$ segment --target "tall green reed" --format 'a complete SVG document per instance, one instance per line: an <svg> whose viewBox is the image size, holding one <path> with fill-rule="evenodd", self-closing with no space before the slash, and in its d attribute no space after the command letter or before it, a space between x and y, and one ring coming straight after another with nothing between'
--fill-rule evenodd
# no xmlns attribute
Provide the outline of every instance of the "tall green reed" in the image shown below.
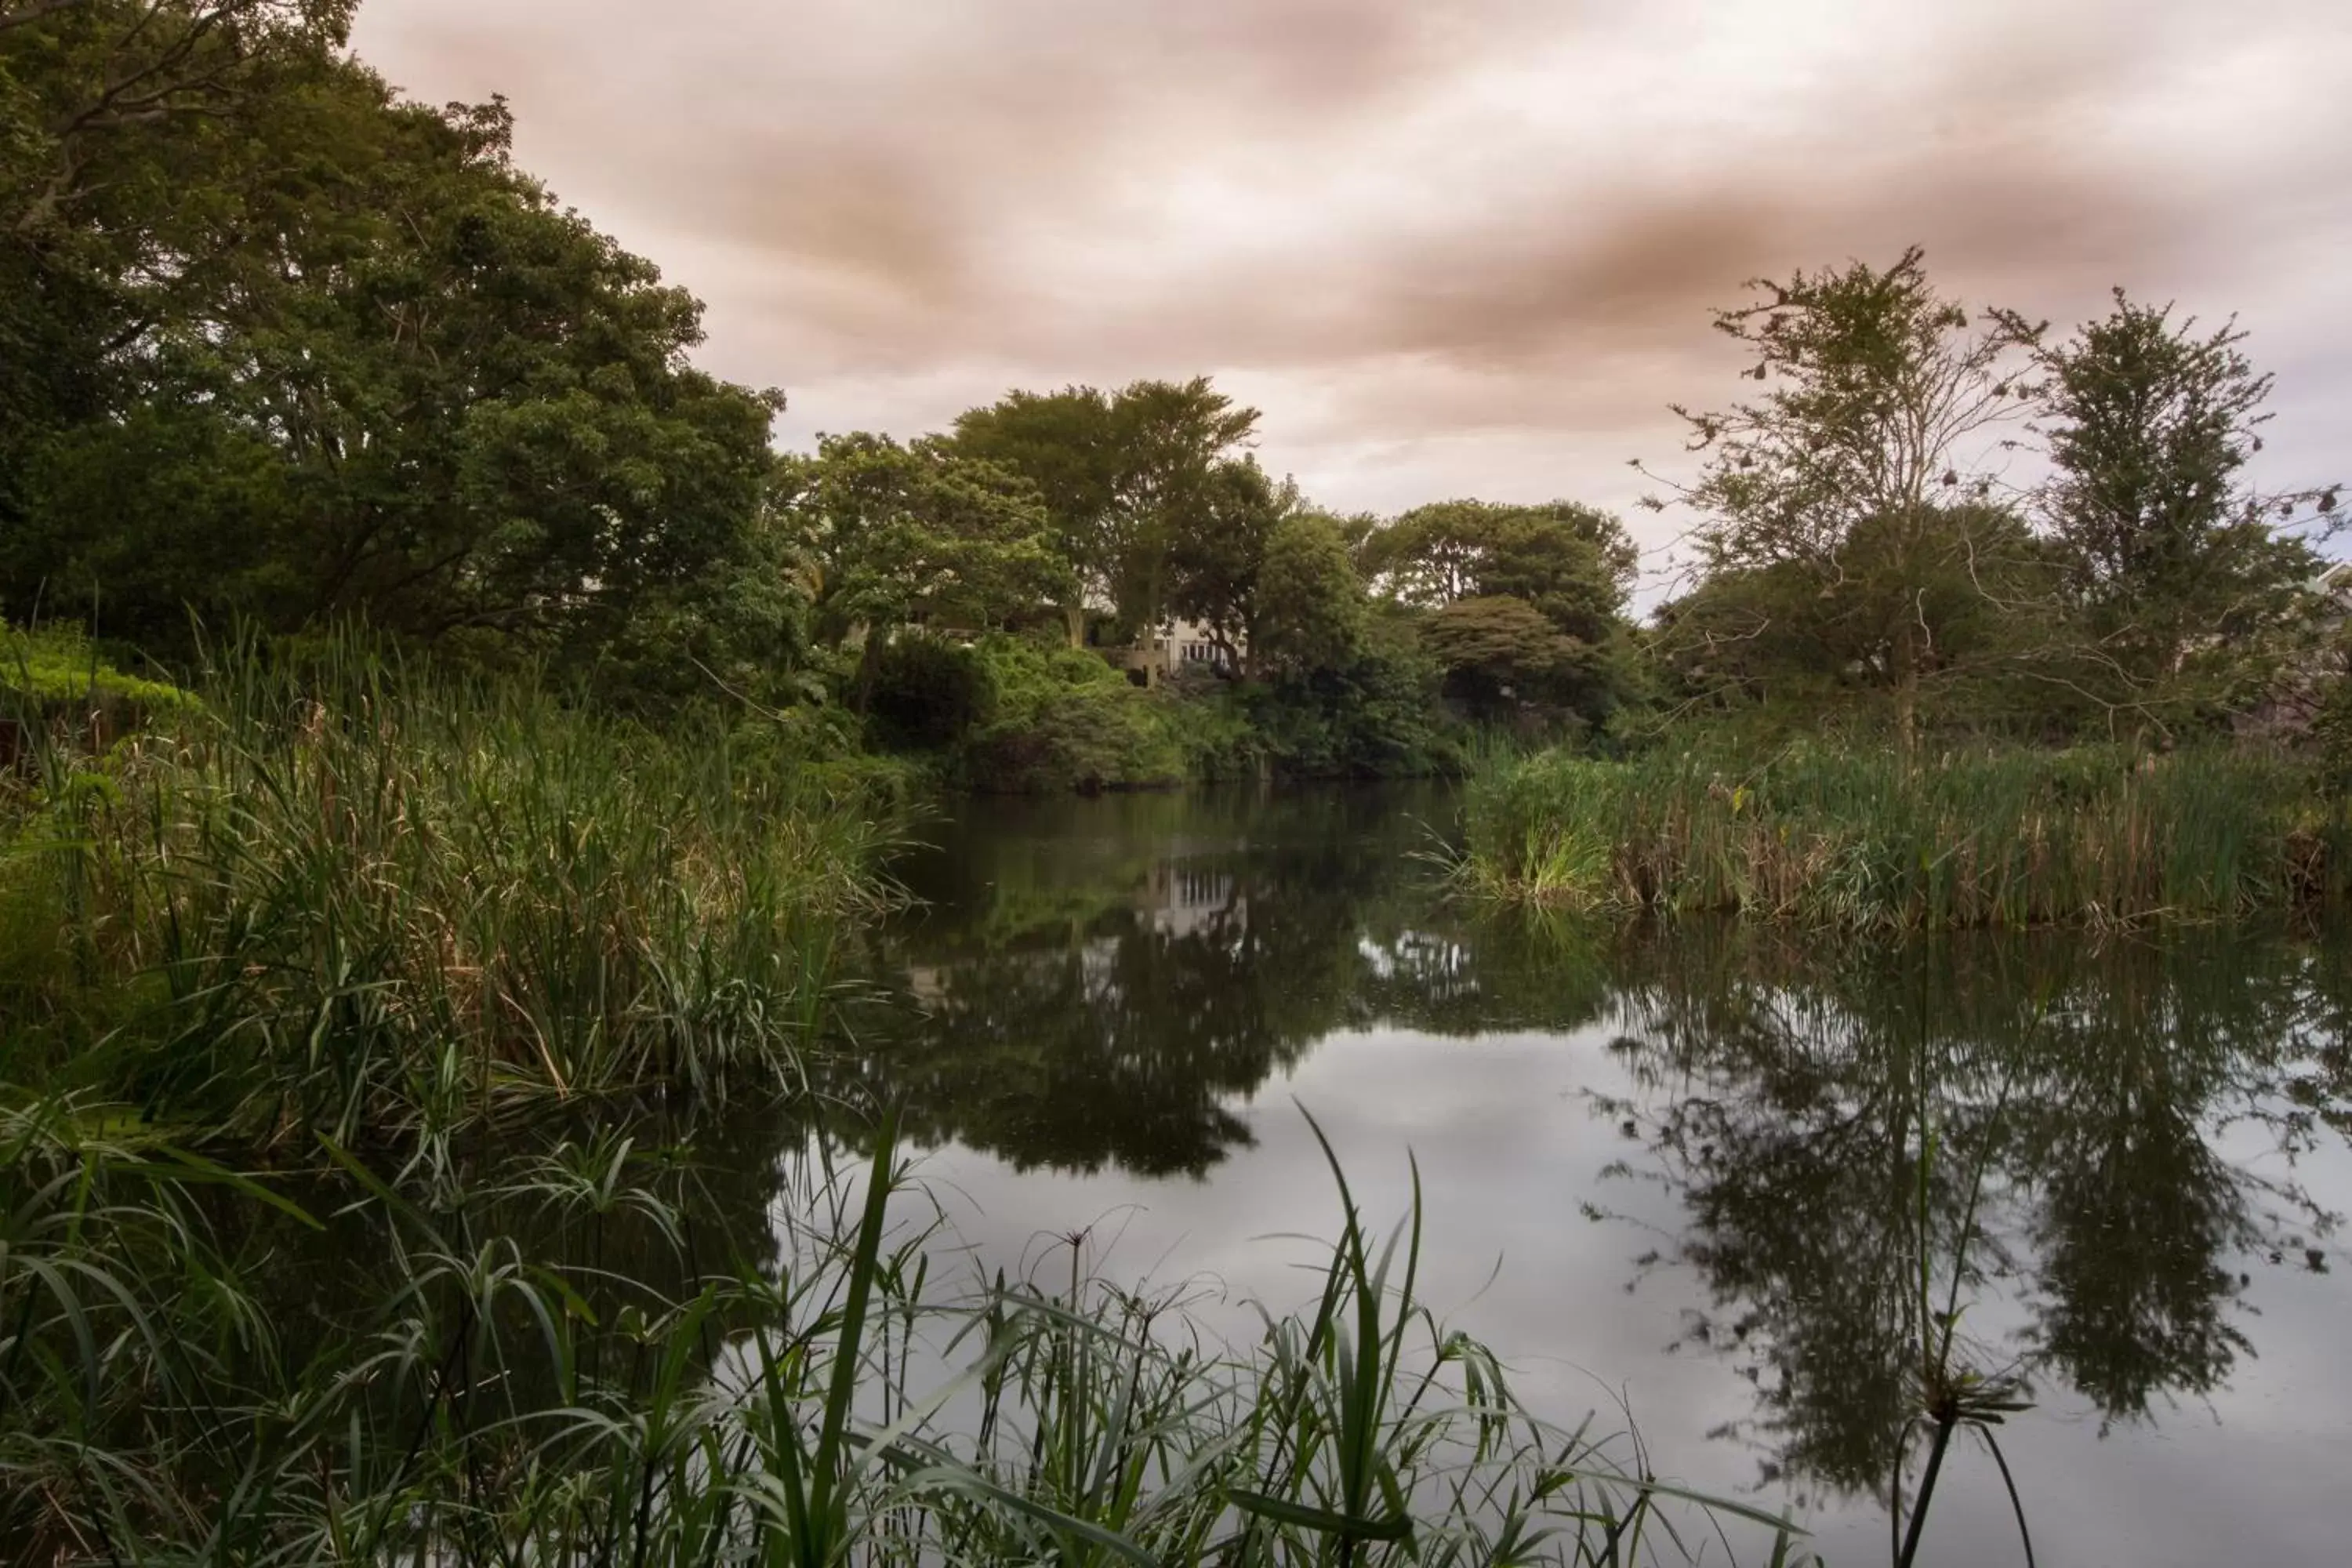
<svg viewBox="0 0 2352 1568"><path fill-rule="evenodd" d="M571 705L541 684L406 667L352 636L289 658L239 640L213 647L196 703L157 713L148 727L102 746L44 722L39 748L0 787L0 910L12 928L52 927L70 963L0 968L0 1015L15 1042L2 1079L56 1081L109 1093L157 1118L263 1142L314 1126L345 1144L420 1136L543 1097L670 1087L713 1092L736 1079L785 1076L822 1016L836 931L881 900L872 867L889 828L858 799L832 796L789 765L748 755L739 735L715 719L656 731Z"/></svg>
<svg viewBox="0 0 2352 1568"><path fill-rule="evenodd" d="M190 1221L185 1184L216 1176L160 1146L97 1143L58 1120L14 1126L25 1161L53 1171L0 1260L7 1418L0 1431L0 1532L27 1563L176 1562L712 1564L1070 1562L1268 1564L1625 1563L1713 1552L1735 1531L1784 1561L1790 1533L1750 1509L1692 1500L1582 1430L1556 1430L1519 1407L1494 1355L1440 1323L1416 1297L1420 1214L1380 1242L1364 1230L1333 1158L1344 1220L1315 1306L1301 1315L1267 1313L1255 1343L1222 1343L1179 1299L1141 1297L1085 1273L953 1289L933 1273L938 1223L907 1214L908 1177L886 1118L863 1163L835 1163L821 1146L789 1164L773 1256L701 1255L676 1162L607 1130L509 1160L482 1184L425 1204L340 1148L326 1221L382 1238L381 1261L301 1334L272 1331L272 1313L306 1271L239 1252L227 1226ZM676 1251L675 1283L595 1263L619 1226ZM181 1289L149 1249L168 1230L180 1268L220 1288ZM235 1205L289 1205L280 1193L218 1172ZM561 1244L515 1221L524 1210L560 1217Z"/></svg>
<svg viewBox="0 0 2352 1568"><path fill-rule="evenodd" d="M1455 874L1469 889L1503 900L1584 909L1725 913L1813 925L1867 928L2129 924L2164 918L2209 920L2317 906L2341 899L2352 850L2343 803L2318 788L2313 770L2290 758L2214 749L2139 758L2119 750L1969 752L1916 764L1890 752L1790 748L1759 761L1659 751L1616 763L1551 753L1496 763L1475 778L1467 795L1467 847Z"/></svg>

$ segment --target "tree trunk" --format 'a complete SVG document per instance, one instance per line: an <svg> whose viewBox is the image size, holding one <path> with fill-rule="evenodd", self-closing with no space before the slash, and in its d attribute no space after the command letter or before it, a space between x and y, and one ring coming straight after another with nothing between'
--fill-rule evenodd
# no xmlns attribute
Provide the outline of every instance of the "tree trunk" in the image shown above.
<svg viewBox="0 0 2352 1568"><path fill-rule="evenodd" d="M878 628L867 627L862 642L860 661L853 692L853 710L862 718L867 713L872 690L877 677L882 637Z"/></svg>
<svg viewBox="0 0 2352 1568"><path fill-rule="evenodd" d="M1907 764L1916 761L1918 749L1918 703L1919 661L1916 626L1906 621L1898 635L1895 652L1896 672L1895 701L1897 727L1901 752Z"/></svg>

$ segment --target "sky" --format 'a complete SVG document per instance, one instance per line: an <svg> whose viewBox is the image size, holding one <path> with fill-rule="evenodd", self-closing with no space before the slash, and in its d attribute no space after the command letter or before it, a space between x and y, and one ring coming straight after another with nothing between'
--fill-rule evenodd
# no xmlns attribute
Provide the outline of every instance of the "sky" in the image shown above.
<svg viewBox="0 0 2352 1568"><path fill-rule="evenodd" d="M1263 413L1260 458L1330 508L1391 513L1431 499L1580 500L1623 510L1659 574L1688 518L1633 509L1654 489L1628 462L1689 476L1671 403L1719 406L1738 395L1737 351L1708 326L1751 279L1860 259L1884 266L1916 243L1947 293L2069 326L2102 311L2115 285L2214 323L2234 313L2277 384L2259 483L2283 489L2352 476L2352 11L2347 0L364 0L353 47L394 83L431 102L506 95L518 115L518 160L591 219L707 301L707 369L788 395L781 442L859 428L917 435L1007 389L1203 374Z"/></svg>

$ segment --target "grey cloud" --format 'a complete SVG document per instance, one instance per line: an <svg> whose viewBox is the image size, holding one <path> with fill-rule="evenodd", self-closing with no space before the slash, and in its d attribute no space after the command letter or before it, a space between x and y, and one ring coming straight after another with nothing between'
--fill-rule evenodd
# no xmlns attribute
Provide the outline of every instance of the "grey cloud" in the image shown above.
<svg viewBox="0 0 2352 1568"><path fill-rule="evenodd" d="M1602 92L1611 51L1655 13L1529 0L1042 0L674 4L656 13L604 0L368 0L359 47L422 96L513 94L525 160L594 217L710 300L713 368L793 393L790 429L933 423L1006 385L1210 370L1238 377L1268 413L1268 458L1318 472L1353 505L1405 476L1475 490L1500 450L1514 482L1613 497L1624 488L1616 457L1671 440L1662 404L1724 395L1726 362L1706 319L1751 276L1927 245L1938 280L1964 298L2072 320L2115 282L2226 311L2295 347L2317 395L2352 382L2352 323L2283 289L2283 273L2352 243L2352 121L2331 78L2352 61L2352 26L2327 0L2248 0L2223 16L2202 5L1995 5L1918 11L1856 5L1853 47L1790 72L1772 108L1694 148L1658 141L1702 121L1703 80L1624 105L1603 136L1575 137L1474 91L1474 83L1557 56L1561 96ZM2272 44L2263 92L2199 75L2248 39ZM1560 453L1556 481L1538 480L1547 434Z"/></svg>

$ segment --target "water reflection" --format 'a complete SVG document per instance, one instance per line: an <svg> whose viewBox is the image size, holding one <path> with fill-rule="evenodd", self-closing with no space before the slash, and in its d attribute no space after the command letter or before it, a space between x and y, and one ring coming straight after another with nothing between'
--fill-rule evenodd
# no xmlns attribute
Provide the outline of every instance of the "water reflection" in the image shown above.
<svg viewBox="0 0 2352 1568"><path fill-rule="evenodd" d="M1920 1353L1920 1262L1961 1273L1962 1302L1976 1302L1979 1362L2063 1380L2112 1423L2213 1392L2249 1347L2238 1302L2252 1266L2326 1269L2336 1218L2296 1184L2296 1162L2345 1121L2340 952L2204 933L2168 942L1963 941L1842 954L1714 932L1685 937L1674 956L1622 984L1612 1005L1633 1092L1593 1100L1644 1147L1619 1171L1671 1185L1688 1220L1665 1257L1703 1275L1717 1310L1691 1324L1692 1338L1738 1358L1759 1388L1754 1432L1792 1473L1853 1491L1884 1488L1906 1416L1905 1375Z"/></svg>
<svg viewBox="0 0 2352 1568"><path fill-rule="evenodd" d="M1382 796L1340 795L1262 801L1238 792L1211 796L1143 796L1093 804L1095 832L1069 834L1060 804L998 805L951 839L951 851L910 865L907 878L929 905L886 936L877 969L889 994L860 1024L887 1048L857 1063L907 1101L909 1131L933 1142L952 1139L1027 1167L1093 1172L1110 1163L1140 1173L1201 1175L1251 1135L1231 1106L1362 1010L1381 954L1370 933L1393 930L1425 877L1400 876L1428 832L1416 814ZM1429 962L1403 942L1400 981Z"/></svg>
<svg viewBox="0 0 2352 1568"><path fill-rule="evenodd" d="M1883 1496L1920 1394L1919 1364L1948 1300L1963 1307L1957 1340L1970 1367L2074 1391L2107 1422L2135 1422L2218 1390L2250 1348L2243 1297L2255 1270L2329 1268L2335 1216L2299 1184L2299 1161L2352 1129L2347 1070L2352 973L2343 943L2193 932L2166 940L1970 939L1850 950L1719 927L1600 932L1528 919L1486 919L1443 898L1423 853L1449 813L1438 794L1234 795L981 805L906 874L929 907L884 933L869 966L881 992L832 1089L900 1096L918 1138L983 1151L1014 1168L1202 1178L1253 1139L1245 1100L1337 1032L1378 1029L1449 1036L1606 1029L1616 1076L1582 1088L1586 1106L1625 1141L1600 1191L1552 1195L1605 1216L1629 1208L1634 1186L1668 1193L1680 1220L1633 1264L1700 1280L1703 1301L1678 1338L1728 1360L1755 1385L1753 1411L1718 1434L1756 1447L1767 1478L1803 1491Z"/></svg>

